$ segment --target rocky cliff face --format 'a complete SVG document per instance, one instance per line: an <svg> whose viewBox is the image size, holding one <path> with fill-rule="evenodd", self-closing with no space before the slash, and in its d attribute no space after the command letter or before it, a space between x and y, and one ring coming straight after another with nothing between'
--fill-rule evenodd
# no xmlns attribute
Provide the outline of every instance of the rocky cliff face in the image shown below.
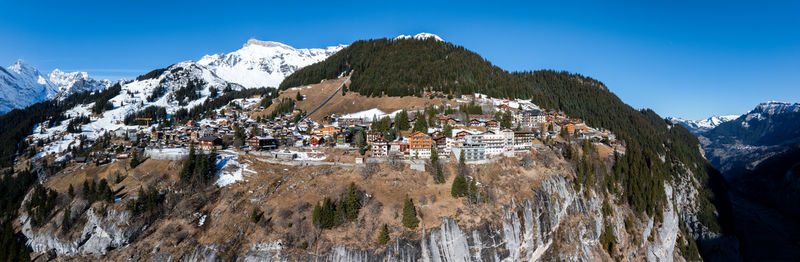
<svg viewBox="0 0 800 262"><path fill-rule="evenodd" d="M546 149L534 156L539 166L529 168L521 167L516 158L504 158L488 164L471 166L472 176L481 182L487 196L486 202L474 203L449 196L450 185L435 184L428 173L405 169L395 170L387 167L374 176L365 179L356 170L325 167L260 164L260 156L239 156L237 161L258 172L244 177L244 181L224 187L211 187L191 192L177 184L178 162L149 159L132 171L117 187L133 188L154 183L166 193L164 207L155 218L131 217L124 207L126 202L85 204L80 196L71 201L71 216L79 221L71 232L65 235L60 229L61 209L51 215L48 224L34 229L24 212L19 224L35 253L66 257L109 260L200 261L399 261L684 261L686 240L689 235L728 251L731 246L719 234L713 233L698 222L698 184L689 173L665 184L666 204L660 217L636 214L620 195L600 192L598 187L579 187L573 184L575 173L571 163ZM341 194L337 186L355 181L370 194L357 220L333 229L320 230L312 225L310 204L319 201L316 197ZM402 195L412 192L422 221L416 230L407 229L399 222L394 192ZM103 177L126 165L120 163L97 167L86 167L85 172ZM391 240L386 246L376 245L376 227L389 223ZM249 216L254 207L261 207L266 222L254 223ZM51 186L59 179L83 180L75 172L48 179ZM122 196L135 192L122 190Z"/></svg>
<svg viewBox="0 0 800 262"><path fill-rule="evenodd" d="M536 198L519 202L513 201L502 208L506 211L500 221L487 222L480 226L472 228L464 228L451 218L443 218L439 228L392 242L384 248L365 250L339 245L329 250L297 257L292 256L281 241L263 242L252 245L247 253L240 257L241 261L281 261L322 259L326 261L535 261L543 260L574 261L611 261L612 257L602 247L599 239L602 231L604 219L610 219L616 241L620 244L619 254L614 255L621 260L674 261L685 261L676 248L679 231L678 211L671 205L665 208L662 222L656 224L651 217L638 237L625 232L624 218L621 211L607 218L602 215L600 198L585 198L581 192L574 192L570 183L562 177L553 177L543 182L542 188L536 190ZM214 261L220 258L215 255L216 246L197 247L188 257L190 261ZM672 187L667 185L667 195L672 197ZM633 238L644 239L641 243L636 243ZM616 206L615 209L622 211L623 207Z"/></svg>
<svg viewBox="0 0 800 262"><path fill-rule="evenodd" d="M78 256L76 255L99 257L105 255L110 249L119 248L128 243L133 228L126 222L130 220L130 214L126 211L119 211L112 209L99 210L94 207L86 207L86 201L78 200L69 211L65 210L54 216L60 218L66 212L71 212L72 217L77 217L84 213L85 221L77 236L60 234L58 228L61 223L51 223L41 228L33 228L27 214L20 215L21 232L29 239L27 243L35 253L46 253L52 251L57 256Z"/></svg>

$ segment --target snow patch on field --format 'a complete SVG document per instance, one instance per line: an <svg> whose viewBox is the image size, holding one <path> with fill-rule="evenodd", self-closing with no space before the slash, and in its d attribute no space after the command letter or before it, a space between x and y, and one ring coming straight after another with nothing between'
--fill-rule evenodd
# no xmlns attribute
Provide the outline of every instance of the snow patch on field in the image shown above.
<svg viewBox="0 0 800 262"><path fill-rule="evenodd" d="M256 173L254 170L250 169L248 165L243 163L238 163L238 155L234 155L222 154L216 164L219 171L219 177L215 184L219 187L224 187L232 184L238 181L242 181L244 178L244 172L248 172L252 174Z"/></svg>
<svg viewBox="0 0 800 262"><path fill-rule="evenodd" d="M297 155L297 157L295 160L316 161L322 161L326 159L326 155L324 153L317 151L305 152L293 151L289 151L292 153Z"/></svg>
<svg viewBox="0 0 800 262"><path fill-rule="evenodd" d="M374 116L374 118L379 119L389 115L392 119L398 113L403 110L398 110L388 114L377 108L373 108L366 110L349 114L343 115L339 118L346 119L359 119L372 120Z"/></svg>
<svg viewBox="0 0 800 262"><path fill-rule="evenodd" d="M203 226L204 223L206 219L207 215L204 214L199 220L198 222L198 226Z"/></svg>

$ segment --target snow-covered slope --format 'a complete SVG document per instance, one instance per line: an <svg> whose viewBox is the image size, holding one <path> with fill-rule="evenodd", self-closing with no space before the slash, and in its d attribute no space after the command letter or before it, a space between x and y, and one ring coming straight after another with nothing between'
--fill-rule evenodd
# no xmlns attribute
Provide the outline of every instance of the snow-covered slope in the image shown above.
<svg viewBox="0 0 800 262"><path fill-rule="evenodd" d="M205 66L223 80L241 85L247 88L270 87L276 87L282 82L284 78L301 68L323 60L347 46L344 45L333 46L322 49L297 49L282 43L249 39L240 50L225 54L206 55L196 63Z"/></svg>
<svg viewBox="0 0 800 262"><path fill-rule="evenodd" d="M112 85L112 82L108 80L96 80L89 77L88 73L84 72L72 72L70 73L64 72L59 69L54 69L48 76L49 81L58 87L59 91L58 98L64 98L72 94L87 91L94 91L104 89Z"/></svg>
<svg viewBox="0 0 800 262"><path fill-rule="evenodd" d="M6 68L0 67L0 115L17 108L23 108L29 105L49 99L55 98L59 91L58 87L50 82L47 77L43 75L35 68L21 60Z"/></svg>
<svg viewBox="0 0 800 262"><path fill-rule="evenodd" d="M695 133L704 132L710 130L723 123L737 119L740 116L734 115L726 115L724 116L713 116L703 120L687 120L679 118L668 117L667 120L671 121L674 124L680 124L686 127L690 132Z"/></svg>
<svg viewBox="0 0 800 262"><path fill-rule="evenodd" d="M393 39L396 39L394 40L401 39L411 39L411 38L419 40L424 40L429 38L433 38L438 41L444 41L442 38L437 35L429 33L422 32L413 36L409 35L399 35Z"/></svg>

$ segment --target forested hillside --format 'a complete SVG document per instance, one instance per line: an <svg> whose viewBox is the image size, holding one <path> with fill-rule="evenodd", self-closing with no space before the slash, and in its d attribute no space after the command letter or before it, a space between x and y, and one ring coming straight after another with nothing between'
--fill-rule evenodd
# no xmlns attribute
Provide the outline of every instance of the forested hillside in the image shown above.
<svg viewBox="0 0 800 262"><path fill-rule="evenodd" d="M636 211L660 217L661 208L666 204L663 183L680 174L691 172L702 185L700 205L702 210L698 216L702 223L717 233L723 229L714 213L715 209L724 216L729 213L725 194L721 192L713 193L721 184L708 181L721 179L719 174L700 153L697 138L680 125L673 126L650 109L637 110L624 103L597 80L577 74L547 70L510 73L492 64L477 54L462 47L432 39L423 40L403 39L377 39L358 41L322 62L303 68L290 76L280 85L281 89L314 83L352 72L350 90L368 96L398 96L421 95L423 91L438 91L455 96L462 94L482 93L494 97L507 97L529 99L543 108L562 110L571 116L584 119L588 125L607 128L617 134L626 143L627 151L612 172L597 171L591 187L606 187L608 192L620 192Z"/></svg>

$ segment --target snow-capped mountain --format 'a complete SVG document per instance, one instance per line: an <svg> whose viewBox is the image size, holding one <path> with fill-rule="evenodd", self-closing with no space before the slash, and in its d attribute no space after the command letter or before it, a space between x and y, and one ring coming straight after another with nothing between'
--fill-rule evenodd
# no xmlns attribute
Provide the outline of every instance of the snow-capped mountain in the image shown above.
<svg viewBox="0 0 800 262"><path fill-rule="evenodd" d="M679 118L668 117L667 120L671 121L674 124L680 124L687 128L690 132L694 133L698 133L708 131L723 123L737 119L740 116L734 115L726 115L724 116L713 116L703 120L687 120Z"/></svg>
<svg viewBox="0 0 800 262"><path fill-rule="evenodd" d="M734 170L736 166L749 165L795 145L800 144L800 103L793 103L770 101L759 104L747 113L732 120L719 125L712 129L698 135L708 158L717 168L724 172Z"/></svg>
<svg viewBox="0 0 800 262"><path fill-rule="evenodd" d="M64 72L59 69L54 69L48 76L49 81L59 88L58 98L64 98L74 93L89 91L94 91L104 89L112 85L112 81L108 80L97 80L90 78L87 72L72 72L70 73Z"/></svg>
<svg viewBox="0 0 800 262"><path fill-rule="evenodd" d="M437 35L429 33L422 32L413 36L409 35L399 35L393 39L396 39L394 40L403 39L411 39L424 40L429 38L433 38L438 41L444 41L442 38Z"/></svg>
<svg viewBox="0 0 800 262"><path fill-rule="evenodd" d="M755 119L759 120L763 120L769 117L780 114L793 113L800 112L800 103L791 103L775 101L769 101L767 102L761 103L752 110L745 115L745 123Z"/></svg>
<svg viewBox="0 0 800 262"><path fill-rule="evenodd" d="M12 65L7 68L0 67L0 115L17 108L23 108L29 105L49 99L55 98L59 92L59 88L48 80L48 78L40 73L36 68L29 65L22 60L18 60Z"/></svg>
<svg viewBox="0 0 800 262"><path fill-rule="evenodd" d="M207 83L221 81L227 83L237 84L246 88L271 87L277 87L284 78L303 67L323 60L347 46L345 45L332 46L325 48L297 49L282 43L250 39L239 50L226 54L206 55L196 62L189 61L181 63L184 67L190 65L208 72L215 80L206 79ZM77 92L101 90L110 86L114 83L107 80L94 80L85 72L74 72L68 73L57 69L47 75L43 75L34 67L20 60L7 68L0 67L0 115L16 108L23 108L35 103L51 99L63 98Z"/></svg>
<svg viewBox="0 0 800 262"><path fill-rule="evenodd" d="M136 127L126 125L125 120L126 116L152 106L163 108L169 116L181 109L190 109L210 99L213 89L221 96L230 86L230 90L241 90L245 88L277 87L284 78L300 68L325 59L346 46L341 45L324 49L296 49L281 43L250 39L241 49L227 54L206 55L198 61L184 61L143 75L132 81L120 82L120 92L107 101L114 107L98 115L92 113L93 103L76 106L64 113L69 120L78 116L91 116L91 122L80 126L82 131L79 135L66 132L69 121L62 121L59 125L48 128L35 128L33 139L48 138L55 142L47 144L38 157L49 155L61 155L82 136L93 139L109 131ZM52 74L59 80L54 82L77 85L81 83L83 74ZM92 87L92 85L83 85L83 87ZM92 80L85 80L88 84Z"/></svg>
<svg viewBox="0 0 800 262"><path fill-rule="evenodd" d="M196 64L206 67L220 78L226 81L239 84L247 88L270 87L276 87L282 82L284 78L301 68L323 60L347 46L343 45L333 46L327 48L297 49L285 44L277 42L250 39L239 50L226 54L205 55Z"/></svg>
<svg viewBox="0 0 800 262"><path fill-rule="evenodd" d="M85 72L73 72L69 73L56 69L47 75L43 75L38 69L26 63L22 60L19 60L7 68L0 67L0 115L17 108L24 108L30 105L46 100L60 98L64 98L74 93L86 91L94 91L104 89L113 83L108 80L96 80L92 78Z"/></svg>

